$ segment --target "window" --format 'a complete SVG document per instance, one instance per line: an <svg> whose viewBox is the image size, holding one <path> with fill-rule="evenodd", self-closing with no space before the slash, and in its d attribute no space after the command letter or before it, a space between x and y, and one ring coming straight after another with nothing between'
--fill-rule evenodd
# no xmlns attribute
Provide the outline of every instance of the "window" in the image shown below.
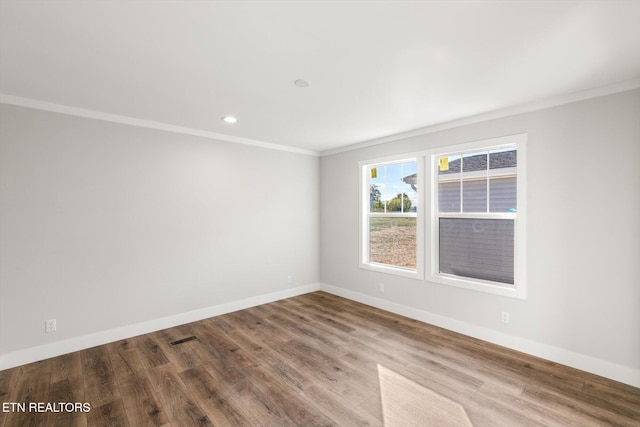
<svg viewBox="0 0 640 427"><path fill-rule="evenodd" d="M418 179L418 163L415 157L381 162L367 163L361 165L362 177L361 184L363 197L361 229L362 233L361 246L361 263L362 267L386 271L392 270L396 273L413 277L417 275L419 270L418 265L422 263L418 248L418 227L419 208Z"/></svg>
<svg viewBox="0 0 640 427"><path fill-rule="evenodd" d="M410 158L384 159L361 163L361 266L396 274L411 273L413 277L444 284L520 298L525 298L524 261L526 135L515 135L470 143L414 154Z"/></svg>
<svg viewBox="0 0 640 427"><path fill-rule="evenodd" d="M517 208L517 146L505 148L439 155L434 157L436 162L438 178L436 187L438 204L434 211L436 219L438 246L439 273L512 285L514 284L514 227Z"/></svg>

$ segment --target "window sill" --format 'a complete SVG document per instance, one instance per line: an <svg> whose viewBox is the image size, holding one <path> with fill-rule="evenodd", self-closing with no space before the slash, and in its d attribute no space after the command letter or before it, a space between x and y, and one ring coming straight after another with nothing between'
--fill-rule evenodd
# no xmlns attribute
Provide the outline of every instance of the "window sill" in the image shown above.
<svg viewBox="0 0 640 427"><path fill-rule="evenodd" d="M423 280L424 278L422 274L416 270L393 266L384 264L368 263L361 263L359 268L363 269L393 275L415 279L419 280Z"/></svg>
<svg viewBox="0 0 640 427"><path fill-rule="evenodd" d="M498 295L520 299L526 299L526 293L523 286L517 286L486 281L469 279L465 278L441 274L434 274L425 280L430 282L457 287L465 289L474 290L480 292Z"/></svg>

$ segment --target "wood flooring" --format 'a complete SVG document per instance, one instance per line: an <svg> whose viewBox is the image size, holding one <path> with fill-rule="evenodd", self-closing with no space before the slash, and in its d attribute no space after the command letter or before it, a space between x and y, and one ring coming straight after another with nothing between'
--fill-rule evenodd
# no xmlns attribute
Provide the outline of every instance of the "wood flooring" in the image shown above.
<svg viewBox="0 0 640 427"><path fill-rule="evenodd" d="M365 426L385 426L379 375L381 368L462 405L474 426L640 426L640 389L547 361L325 293L315 292L10 369L0 372L0 401L4 404L12 402L71 402L90 403L90 412L52 412L18 411L0 412L0 427L27 426ZM171 347L171 342L192 336L197 338Z"/></svg>

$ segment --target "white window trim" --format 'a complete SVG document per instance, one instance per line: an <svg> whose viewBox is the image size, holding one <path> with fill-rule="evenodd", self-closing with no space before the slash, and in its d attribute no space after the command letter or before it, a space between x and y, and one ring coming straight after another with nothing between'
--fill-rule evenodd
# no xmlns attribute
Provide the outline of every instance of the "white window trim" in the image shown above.
<svg viewBox="0 0 640 427"><path fill-rule="evenodd" d="M359 207L359 266L363 269L401 276L493 294L526 300L526 178L527 170L526 150L527 134L517 134L417 152L358 162L360 198ZM486 213L487 218L515 218L515 228L514 285L508 285L477 279L471 279L439 273L438 255L437 192L434 188L438 181L436 157L451 154L504 147L517 146L518 154L517 175L517 213ZM369 213L368 197L370 181L367 166L395 163L415 159L417 163L418 185L417 199L418 207L416 218L416 270L368 262L369 244L368 217L377 215ZM468 214L445 213L447 217L468 217ZM406 214L388 214L384 216L411 216ZM429 224L426 224L426 212L429 212ZM472 214L473 218L486 214Z"/></svg>
<svg viewBox="0 0 640 427"><path fill-rule="evenodd" d="M429 195L426 208L430 213L430 225L427 230L426 241L430 242L429 249L430 256L426 268L426 280L437 283L499 295L522 299L526 299L526 258L525 254L526 246L526 144L527 134L514 135L472 142L426 151L425 161L427 162L424 186ZM462 152L472 152L486 149L507 148L511 146L517 147L518 158L517 171L517 213L447 213L439 214L437 197L438 173L436 158L449 154L458 154ZM514 286L478 279L466 278L439 272L439 244L438 221L440 217L468 217L505 218L513 218L515 222Z"/></svg>
<svg viewBox="0 0 640 427"><path fill-rule="evenodd" d="M418 208L416 213L388 213L384 214L376 213L369 213L368 195L370 190L370 177L368 173L368 167L373 165L380 166L408 161L416 161L417 173L419 177L424 175L424 164L423 160L424 152L420 152L363 161L358 162L359 172L359 185L360 191L359 216L360 220L359 235L359 260L360 268L380 272L421 280L424 279L424 263L425 258L424 247L424 230L425 220L423 190L419 188L416 195ZM368 261L369 247L369 221L369 217L416 217L416 270L372 262Z"/></svg>

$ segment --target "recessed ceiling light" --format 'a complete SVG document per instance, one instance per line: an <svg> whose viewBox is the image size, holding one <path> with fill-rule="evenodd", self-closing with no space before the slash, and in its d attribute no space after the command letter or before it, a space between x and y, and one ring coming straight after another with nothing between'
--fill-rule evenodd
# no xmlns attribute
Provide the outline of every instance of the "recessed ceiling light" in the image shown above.
<svg viewBox="0 0 640 427"><path fill-rule="evenodd" d="M309 82L303 79L298 79L294 81L294 83L297 87L304 88L309 86Z"/></svg>
<svg viewBox="0 0 640 427"><path fill-rule="evenodd" d="M232 116L223 116L221 119L226 123L228 123L233 124L238 122L238 120L236 117Z"/></svg>

